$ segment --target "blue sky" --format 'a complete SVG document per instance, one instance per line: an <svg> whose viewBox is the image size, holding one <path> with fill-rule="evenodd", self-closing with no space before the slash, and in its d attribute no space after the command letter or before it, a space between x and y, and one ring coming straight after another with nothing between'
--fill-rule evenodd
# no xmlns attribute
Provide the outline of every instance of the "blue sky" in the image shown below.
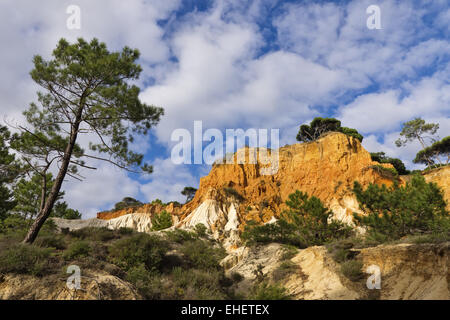
<svg viewBox="0 0 450 320"><path fill-rule="evenodd" d="M202 120L204 129L217 128L225 132L225 128L280 128L281 145L294 143L299 125L319 116L330 116L340 118L344 126L354 127L365 136L363 144L369 151L384 151L392 156L401 158L409 167L420 146L413 144L404 148L396 148L393 142L397 139L402 123L417 117L440 123L439 137L450 135L450 5L447 0L419 1L370 0L346 1L290 1L256 0L189 1L173 0L133 1L106 0L86 1L5 1L0 2L0 40L5 44L1 50L0 105L2 115L12 122L22 122L21 113L35 97L36 87L29 77L32 56L38 53L48 57L59 38L64 37L71 41L81 36L87 39L97 37L115 51L126 45L140 49L143 71L139 84L142 89L141 100L165 108L165 116L149 136L138 138L133 148L146 153L146 159L154 164L155 171L151 176L139 177L99 163L99 171L86 173L86 181L82 183L68 180L64 186L70 205L82 211L85 217L93 217L96 211L108 208L125 196L133 196L145 202L159 197L164 201L184 199L179 193L185 185L197 186L200 178L210 171L207 165L174 165L170 158L172 145L170 135L177 127L192 130L194 120ZM68 30L66 7L73 3L81 8L81 30ZM368 30L366 7L377 4L381 11L381 30Z"/></svg>

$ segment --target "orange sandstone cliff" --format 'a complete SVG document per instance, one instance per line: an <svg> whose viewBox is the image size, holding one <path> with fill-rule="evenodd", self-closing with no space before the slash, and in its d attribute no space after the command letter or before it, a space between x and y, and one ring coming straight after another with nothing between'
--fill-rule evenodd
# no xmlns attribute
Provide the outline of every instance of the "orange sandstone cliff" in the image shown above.
<svg viewBox="0 0 450 320"><path fill-rule="evenodd" d="M209 175L201 178L199 188L193 200L181 207L170 204L165 206L160 204L146 204L142 206L113 211L98 213L97 218L107 220L135 213L151 216L164 210L172 214L176 227L189 227L201 222L214 231L225 233L240 230L248 220L267 222L278 217L285 207L284 203L292 192L299 190L320 198L334 213L334 218L347 222L352 222L352 213L358 210L358 203L352 191L354 181L359 181L364 188L371 183L391 185L395 177L390 176L375 166L380 164L371 160L369 152L364 149L358 140L341 133L333 132L325 135L316 141L285 146L278 149L278 170L270 175L261 175L261 168L268 167L260 162L251 165L249 158L250 153L258 150L249 148L239 150L234 156L234 164L214 164ZM450 204L450 167L444 167L425 174L425 179L436 183L443 189L445 198ZM245 163L236 162L238 152L245 153ZM382 164L383 167L392 168L391 164ZM399 177L401 184L407 179Z"/></svg>

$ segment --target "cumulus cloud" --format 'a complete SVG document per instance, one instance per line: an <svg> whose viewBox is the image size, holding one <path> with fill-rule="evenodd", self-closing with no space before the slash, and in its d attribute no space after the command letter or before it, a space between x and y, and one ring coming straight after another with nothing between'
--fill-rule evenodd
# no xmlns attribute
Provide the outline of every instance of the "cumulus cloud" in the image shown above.
<svg viewBox="0 0 450 320"><path fill-rule="evenodd" d="M65 192L65 198L72 208L76 209L83 213L83 218L91 218L96 216L96 213L102 209L104 210L113 208L114 204L127 196L138 198L140 189L139 183L128 176L125 171L113 167L105 163L99 163L91 165L97 165L98 170L83 170L83 174L86 179L82 182L68 178L63 185L63 189Z"/></svg>
<svg viewBox="0 0 450 320"><path fill-rule="evenodd" d="M143 195L146 201L151 201L159 198L162 202L175 201L182 203L186 200L184 195L180 195L185 186L198 187L198 177L194 177L194 176L185 165L175 165L170 158L165 159L159 158L154 161L154 172L149 177L149 181L143 182L140 186L140 191Z"/></svg>
<svg viewBox="0 0 450 320"><path fill-rule="evenodd" d="M217 0L205 11L189 8L186 13L178 10L187 6L181 0L129 1L112 0L76 1L81 8L82 30L67 30L66 25L68 2L47 0L37 2L4 0L0 4L1 42L5 44L0 53L0 111L10 122L23 121L20 114L35 97L36 87L29 77L32 56L38 53L48 57L59 38L64 37L71 41L79 37L90 38L97 37L115 51L126 45L140 49L143 73L138 84L143 88L141 98L146 102L164 107L165 115L153 133L158 138L158 149L149 138L138 137L130 148L136 151L145 152L155 159L155 173L146 180L136 179L103 163L96 172L86 172L87 180L83 183L69 182L64 185L70 205L91 215L96 210L110 206L124 196L135 196L148 201L155 199L184 201L179 192L187 185L195 185L199 174L206 174L209 167L195 168L175 165L164 156L170 153L170 135L175 128L192 129L194 120L203 120L203 129L250 128L280 128L282 145L294 142L299 125L317 116L336 116L342 120L343 125L353 127L365 134L364 145L371 151L383 151L409 162L420 147L413 144L404 148L396 148L393 144L404 122L418 116L441 124L440 137L449 135L450 76L449 5L446 0L426 1L376 1L381 9L382 30L369 30L366 26L366 9L374 1L364 0L342 2L308 1L296 3L283 3L273 0L238 1L234 0ZM85 146L91 137L82 137L80 141ZM162 144L167 149L160 152Z"/></svg>

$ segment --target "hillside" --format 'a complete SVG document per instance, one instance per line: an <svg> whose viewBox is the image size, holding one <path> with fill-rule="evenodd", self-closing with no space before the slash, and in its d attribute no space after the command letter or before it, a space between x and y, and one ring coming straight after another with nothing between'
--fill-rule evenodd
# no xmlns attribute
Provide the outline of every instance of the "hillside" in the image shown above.
<svg viewBox="0 0 450 320"><path fill-rule="evenodd" d="M286 146L279 149L278 172L272 175L260 175L261 164L215 164L209 174L201 179L199 188L193 200L182 206L157 202L118 210L98 213L97 218L85 220L70 220L53 218L54 227L48 226L31 249L25 249L12 241L20 242L23 231L14 227L0 238L0 249L11 250L12 258L6 251L0 262L0 267L7 271L0 275L0 299L253 299L280 298L305 299L450 299L449 245L448 238L435 238L420 234L383 244L367 242L358 236L300 249L276 243L246 245L241 238L241 233L250 220L266 225L278 219L290 194L297 190L316 196L333 212L333 218L352 225L352 212L359 212L357 200L351 189L355 180L366 188L370 183L391 185L396 179L401 185L410 180L410 176L395 176L389 169L391 165L374 162L358 140L340 133L330 133L313 142ZM68 276L60 271L67 264L81 265L87 277L82 281L88 290L82 292L66 290L63 280ZM424 174L425 180L434 182L442 188L448 206L450 195L450 166L431 170ZM152 231L152 218L164 210L171 214L174 226L162 231ZM380 270L382 290L369 290L366 285L367 268L375 264ZM248 154L254 149L246 148L239 151ZM23 258L31 254L24 268Z"/></svg>
<svg viewBox="0 0 450 320"><path fill-rule="evenodd" d="M194 199L180 208L172 205L148 204L143 206L108 212L102 212L97 215L97 219L110 220L110 224L123 225L124 221L137 220L128 216L137 213L141 216L152 216L164 209L173 215L173 220L177 227L192 227L201 222L213 231L217 239L226 240L226 245L232 247L239 246L238 233L249 220L265 223L279 217L280 212L285 208L285 202L290 194L297 189L317 197L334 212L334 218L351 224L353 212L359 212L358 203L351 189L354 181L359 181L364 188L371 183L391 185L396 178L403 184L409 177L393 177L389 171L380 170L379 166L393 168L391 164L380 164L371 160L370 153L364 149L358 140L341 133L332 132L313 142L284 146L279 149L279 163L278 172L273 175L260 175L261 163L249 164L248 157L251 149L247 148L237 152L245 152L246 164L215 164L208 175L200 179L200 185ZM425 175L425 179L436 183L444 190L444 198L450 203L450 166L433 170Z"/></svg>

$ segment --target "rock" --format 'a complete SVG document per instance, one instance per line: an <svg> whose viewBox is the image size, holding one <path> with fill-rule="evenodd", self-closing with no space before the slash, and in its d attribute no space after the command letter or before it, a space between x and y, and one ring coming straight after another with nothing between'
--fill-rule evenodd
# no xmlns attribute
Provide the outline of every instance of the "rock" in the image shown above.
<svg viewBox="0 0 450 320"><path fill-rule="evenodd" d="M222 192L224 188L232 188L244 198L240 203L238 212L240 221L244 222L251 219L265 222L270 220L273 216L278 217L289 195L296 190L300 190L321 199L325 205L331 207L337 219L351 221L351 214L358 209L358 204L351 190L354 181L359 181L364 187L371 183L383 183L391 185L392 181L369 167L377 163L372 161L369 153L363 148L358 140L341 133L334 132L328 134L314 142L290 145L279 149L279 159L278 172L273 175L260 175L261 163L253 164L228 164L214 165L209 175L200 179L200 187L193 200L185 206L182 211L186 220L193 211L188 209L198 207L206 200ZM257 210L246 211L247 206L255 206ZM247 161L251 149L247 148ZM392 166L387 163L386 167Z"/></svg>
<svg viewBox="0 0 450 320"><path fill-rule="evenodd" d="M450 300L450 261L449 257L450 251L450 242L439 244L410 244L384 245L360 250L360 256L364 264L363 268L365 271L369 265L376 265L380 268L381 274L381 282L380 299L399 300L427 300L431 299Z"/></svg>
<svg viewBox="0 0 450 320"><path fill-rule="evenodd" d="M69 231L81 229L87 227L104 227L109 229L114 230L121 228L131 228L139 232L150 232L152 226L151 217L149 214L141 213L134 213L132 214L128 214L115 218L107 220L92 218L94 219L80 220L70 220L58 218L52 218L58 228L63 229L68 229Z"/></svg>
<svg viewBox="0 0 450 320"><path fill-rule="evenodd" d="M351 281L344 276L340 270L340 264L334 261L324 246L315 246L300 250L294 257L289 260L293 267L290 272L281 279L276 280L286 288L287 292L293 299L320 300L328 299L339 300L369 299L404 300L425 300L429 299L450 300L449 284L450 280L449 264L450 242L440 244L406 244L382 245L375 247L356 250L357 254L355 258L363 263L362 271L366 272L369 266L375 265L381 270L381 289L367 289L366 281L371 274L367 273L362 279L355 282ZM284 260L282 246L278 244L271 244L252 247L242 247L222 260L221 264L225 268L228 275L234 272L241 274L245 279L238 284L237 290L248 291L255 282L256 278L254 272L258 264L263 265L262 272L266 280L272 281L276 270Z"/></svg>
<svg viewBox="0 0 450 320"><path fill-rule="evenodd" d="M142 206L115 211L98 213L97 218L111 222L113 226L139 226L140 230L149 230L149 225L144 218L129 218L134 214L151 216L164 210L172 214L174 223L177 228L190 228L201 222L212 231L216 239L221 239L229 249L239 246L239 231L243 230L247 221L252 220L262 223L273 222L286 207L285 202L296 189L317 197L333 211L335 219L351 224L353 212L359 212L358 202L352 191L354 181L359 181L364 188L371 183L392 185L395 178L386 176L372 167L377 164L392 169L392 164L380 164L371 160L370 153L363 148L357 139L338 132L328 132L316 141L289 145L279 148L278 171L272 175L261 175L261 168L267 166L260 162L253 164L249 163L250 155L258 150L251 148L243 148L233 156L236 161L239 154L245 154L245 164L214 164L209 175L201 178L199 188L193 200L181 207L172 204L165 206L158 204L146 204ZM442 188L450 210L450 166L433 170L424 175L426 180L435 182ZM401 183L406 182L408 176L399 177ZM124 220L111 221L120 218Z"/></svg>
<svg viewBox="0 0 450 320"><path fill-rule="evenodd" d="M0 282L0 300L16 299L27 300L135 300L141 298L132 286L128 283L116 277L100 271L87 270L86 273L82 270L81 286L81 290L72 290L68 288L66 284L67 278L56 275L48 276L41 278L28 275L18 275L6 274Z"/></svg>

